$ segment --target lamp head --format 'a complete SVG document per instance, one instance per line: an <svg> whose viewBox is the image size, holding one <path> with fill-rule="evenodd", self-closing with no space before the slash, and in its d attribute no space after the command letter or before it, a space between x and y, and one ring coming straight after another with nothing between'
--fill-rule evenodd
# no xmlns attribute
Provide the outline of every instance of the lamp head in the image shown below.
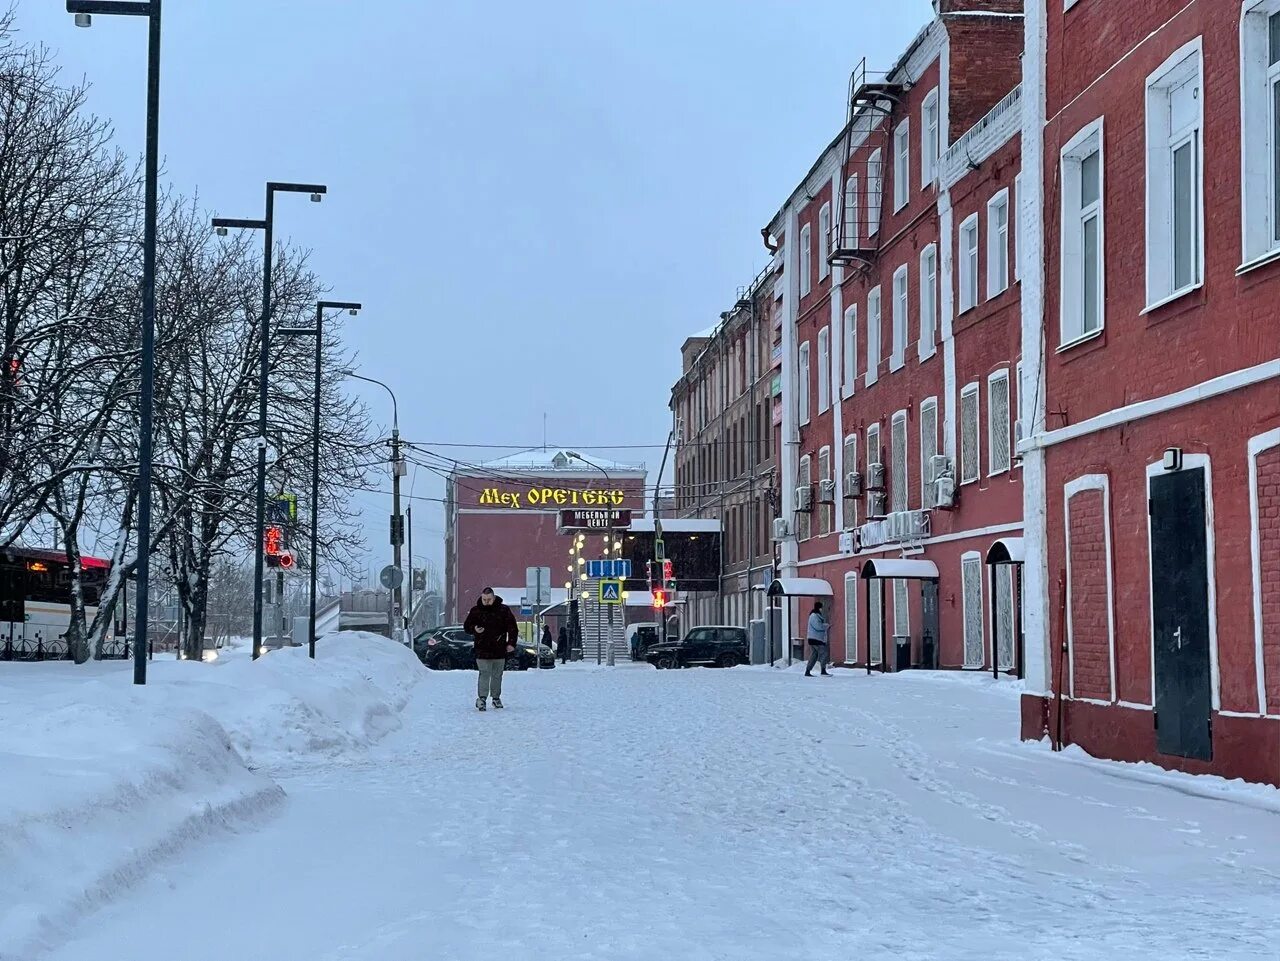
<svg viewBox="0 0 1280 961"><path fill-rule="evenodd" d="M76 13L74 16L74 22L76 27L83 28L88 28L92 26L92 15L88 13Z"/></svg>
<svg viewBox="0 0 1280 961"><path fill-rule="evenodd" d="M352 308L348 310L350 316L356 316L359 312L359 308Z"/></svg>
<svg viewBox="0 0 1280 961"><path fill-rule="evenodd" d="M219 226L215 228L216 235L221 236L227 236L228 232L228 228L224 226Z"/></svg>
<svg viewBox="0 0 1280 961"><path fill-rule="evenodd" d="M316 203L320 203L322 199L322 194L318 192L313 192L310 196L311 202Z"/></svg>

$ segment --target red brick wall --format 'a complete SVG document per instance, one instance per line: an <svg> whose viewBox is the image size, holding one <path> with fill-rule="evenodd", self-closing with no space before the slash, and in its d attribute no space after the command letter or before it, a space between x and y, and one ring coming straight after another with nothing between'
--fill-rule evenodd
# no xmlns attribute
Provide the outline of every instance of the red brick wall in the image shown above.
<svg viewBox="0 0 1280 961"><path fill-rule="evenodd" d="M1021 76L1021 55L1023 47L1023 20L1017 17L986 17L964 16L944 18L950 43L949 143L954 143L1019 83ZM980 6L998 7L996 0L988 0ZM975 0L969 0L962 5L967 8L978 6ZM962 3L956 2L951 6L960 7Z"/></svg>
<svg viewBox="0 0 1280 961"><path fill-rule="evenodd" d="M1258 515L1261 568L1261 616L1265 687L1268 711L1273 714L1280 710L1280 447L1275 447L1261 453L1257 460Z"/></svg>
<svg viewBox="0 0 1280 961"><path fill-rule="evenodd" d="M1073 682L1073 696L1111 701L1111 683L1108 587L1108 562L1105 538L1105 504L1103 490L1089 489L1077 493L1067 501L1070 543L1069 572L1069 596Z"/></svg>

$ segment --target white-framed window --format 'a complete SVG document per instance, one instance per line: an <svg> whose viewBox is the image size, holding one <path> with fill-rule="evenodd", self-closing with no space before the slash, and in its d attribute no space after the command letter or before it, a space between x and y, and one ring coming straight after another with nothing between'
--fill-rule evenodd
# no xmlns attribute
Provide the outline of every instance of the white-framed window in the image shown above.
<svg viewBox="0 0 1280 961"><path fill-rule="evenodd" d="M980 434L979 387L976 382L966 385L961 392L961 428L960 479L961 484L972 483L980 479Z"/></svg>
<svg viewBox="0 0 1280 961"><path fill-rule="evenodd" d="M858 434L849 434L844 438L843 447L843 466L846 473L850 472L859 471L858 452ZM845 496L842 506L842 525L845 530L850 530L858 526L858 498Z"/></svg>
<svg viewBox="0 0 1280 961"><path fill-rule="evenodd" d="M797 481L797 488L809 488L812 492L812 456L807 454L799 459ZM812 510L808 511L796 511L796 525L797 539L802 542L810 539L812 535ZM817 499L811 496L810 501L811 507L817 507L813 502Z"/></svg>
<svg viewBox="0 0 1280 961"><path fill-rule="evenodd" d="M964 667L972 669L982 668L985 660L985 652L983 600L983 562L981 554L967 551L962 557L962 590L964 641Z"/></svg>
<svg viewBox="0 0 1280 961"><path fill-rule="evenodd" d="M890 509L894 511L904 511L908 509L908 499L907 434L907 419L905 410L900 410L893 415L891 422L890 465Z"/></svg>
<svg viewBox="0 0 1280 961"><path fill-rule="evenodd" d="M815 498L815 506L819 513L819 536L825 536L831 534L834 521L834 503L827 494L822 492L826 482L831 482L832 476L831 447L824 446L819 450L818 463L819 489Z"/></svg>
<svg viewBox="0 0 1280 961"><path fill-rule="evenodd" d="M868 618L870 623L868 641L869 648L868 655L868 660L871 665L878 665L882 663L884 653L883 620L883 579L870 582L868 609Z"/></svg>
<svg viewBox="0 0 1280 961"><path fill-rule="evenodd" d="M1196 38L1173 55L1146 81L1147 299L1150 308L1201 285L1203 275L1203 190L1202 163L1203 93L1200 40Z"/></svg>
<svg viewBox="0 0 1280 961"><path fill-rule="evenodd" d="M880 428L879 423L874 423L867 427L866 450L865 456L868 470L864 473L864 489L870 499L870 492L867 486L869 482L871 464L883 464L880 443ZM868 510L869 517L872 511Z"/></svg>
<svg viewBox="0 0 1280 961"><path fill-rule="evenodd" d="M809 423L811 418L810 405L810 362L810 344L806 342L799 346L799 381L797 395L797 414L799 424L804 425Z"/></svg>
<svg viewBox="0 0 1280 961"><path fill-rule="evenodd" d="M938 453L938 410L936 397L930 397L920 404L920 472L922 488L922 508L929 509L936 506L936 492L935 483L937 479L933 474L932 463L933 459Z"/></svg>
<svg viewBox="0 0 1280 961"><path fill-rule="evenodd" d="M987 203L987 298L993 298L1009 287L1009 246L1010 208L1009 191L1005 189L995 194Z"/></svg>
<svg viewBox="0 0 1280 961"><path fill-rule="evenodd" d="M920 334L918 349L920 359L924 360L936 353L937 320L937 245L931 243L922 250L920 257Z"/></svg>
<svg viewBox="0 0 1280 961"><path fill-rule="evenodd" d="M976 213L969 216L961 225L959 231L959 311L964 312L976 306L978 301L978 274L979 264L978 241L978 217Z"/></svg>
<svg viewBox="0 0 1280 961"><path fill-rule="evenodd" d="M820 209L818 227L819 236L818 245L819 254L818 261L818 269L819 279L824 279L830 274L830 265L828 259L829 247L831 240L831 209L829 203L824 203Z"/></svg>
<svg viewBox="0 0 1280 961"><path fill-rule="evenodd" d="M874 384L878 378L878 370L881 352L881 289L878 285L869 292L867 306L867 357L866 382L867 386Z"/></svg>
<svg viewBox="0 0 1280 961"><path fill-rule="evenodd" d="M856 662L858 653L857 606L859 579L856 572L847 572L844 576L843 582L844 590L844 618L845 662L850 663Z"/></svg>
<svg viewBox="0 0 1280 961"><path fill-rule="evenodd" d="M988 446L989 474L993 476L1008 471L1011 466L1010 434L1011 430L1011 406L1009 373L1007 368L993 373L988 378Z"/></svg>
<svg viewBox="0 0 1280 961"><path fill-rule="evenodd" d="M799 280L801 297L810 294L812 279L812 257L811 228L808 223L801 228L800 235L799 265L800 275Z"/></svg>
<svg viewBox="0 0 1280 961"><path fill-rule="evenodd" d="M1020 425L1023 420L1023 398L1024 392L1022 379L1023 375L1023 363L1020 359L1016 364L1015 371L1016 413L1016 420Z"/></svg>
<svg viewBox="0 0 1280 961"><path fill-rule="evenodd" d="M910 192L910 119L903 119L895 128L893 137L894 157L894 207L896 213L908 204Z"/></svg>
<svg viewBox="0 0 1280 961"><path fill-rule="evenodd" d="M1018 206L1022 200L1023 176L1020 171L1015 177L1013 193L1013 198L1010 209L1010 231L1012 235L1014 251L1013 256L1013 271L1015 280L1020 280L1022 275L1022 269L1020 261L1021 253L1021 244L1019 234L1019 226L1021 219L1018 214Z"/></svg>
<svg viewBox="0 0 1280 961"><path fill-rule="evenodd" d="M1065 346L1096 333L1104 327L1105 307L1103 118L1099 118L1080 130L1063 148L1061 154L1061 284L1060 343Z"/></svg>
<svg viewBox="0 0 1280 961"><path fill-rule="evenodd" d="M857 249L859 241L859 178L855 173L846 178L844 198L843 245L848 249Z"/></svg>
<svg viewBox="0 0 1280 961"><path fill-rule="evenodd" d="M901 579L894 579L892 583L894 606L894 632L896 637L910 637L908 581Z"/></svg>
<svg viewBox="0 0 1280 961"><path fill-rule="evenodd" d="M905 363L905 354L909 320L909 296L908 267L905 263L897 269L893 276L892 333L891 353L889 366L892 372L901 369Z"/></svg>
<svg viewBox="0 0 1280 961"><path fill-rule="evenodd" d="M819 413L825 413L830 407L831 402L830 381L831 366L830 361L830 332L828 327L824 327L819 330L817 340L818 363L817 382L818 408Z"/></svg>
<svg viewBox="0 0 1280 961"><path fill-rule="evenodd" d="M869 236L874 236L878 231L880 226L883 186L882 151L878 148L870 154L867 165L867 219L868 223L867 232Z"/></svg>
<svg viewBox="0 0 1280 961"><path fill-rule="evenodd" d="M934 88L924 99L922 110L922 131L921 176L922 185L928 185L936 180L941 150L940 119L940 104L938 88Z"/></svg>
<svg viewBox="0 0 1280 961"><path fill-rule="evenodd" d="M1242 186L1243 260L1246 264L1280 252L1280 0L1255 0L1243 14L1241 33L1242 47L1241 57L1243 182Z"/></svg>
<svg viewBox="0 0 1280 961"><path fill-rule="evenodd" d="M857 375L858 307L854 304L846 308L843 314L842 359L842 374L843 394L847 396L855 391Z"/></svg>

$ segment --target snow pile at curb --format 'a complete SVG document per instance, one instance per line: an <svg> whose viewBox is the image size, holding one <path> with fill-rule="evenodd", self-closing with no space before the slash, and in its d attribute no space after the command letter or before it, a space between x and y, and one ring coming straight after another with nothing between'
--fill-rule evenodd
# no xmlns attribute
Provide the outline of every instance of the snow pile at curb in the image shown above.
<svg viewBox="0 0 1280 961"><path fill-rule="evenodd" d="M256 661L237 659L211 664L169 661L151 662L146 687L133 687L127 664L109 673L85 673L83 683L68 683L68 665L5 664L0 684L0 960L28 959L60 942L78 919L145 877L156 864L203 838L249 826L271 816L284 800L284 790L257 767L281 767L319 754L325 757L366 748L400 724L398 715L424 670L410 651L374 634L351 633L323 638L315 662L301 648L273 652Z"/></svg>

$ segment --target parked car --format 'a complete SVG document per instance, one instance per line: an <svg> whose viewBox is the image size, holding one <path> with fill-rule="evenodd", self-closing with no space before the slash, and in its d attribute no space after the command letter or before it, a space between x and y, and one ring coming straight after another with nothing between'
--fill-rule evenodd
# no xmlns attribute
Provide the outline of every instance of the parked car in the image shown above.
<svg viewBox="0 0 1280 961"><path fill-rule="evenodd" d="M659 669L668 669L696 665L711 665L719 667L731 667L749 662L747 633L744 627L712 625L693 628L679 641L654 644L645 652L644 659Z"/></svg>
<svg viewBox="0 0 1280 961"><path fill-rule="evenodd" d="M414 651L427 667L434 670L477 670L474 649L474 638L459 625L438 628L419 635L414 642ZM542 669L555 668L555 652L547 645L539 645L536 651L533 645L522 642L517 645L517 652L508 658L506 668L510 670L525 670L536 667L540 657Z"/></svg>
<svg viewBox="0 0 1280 961"><path fill-rule="evenodd" d="M628 648L632 661L643 661L646 651L660 640L659 630L661 626L654 622L641 622L628 625L626 635Z"/></svg>

